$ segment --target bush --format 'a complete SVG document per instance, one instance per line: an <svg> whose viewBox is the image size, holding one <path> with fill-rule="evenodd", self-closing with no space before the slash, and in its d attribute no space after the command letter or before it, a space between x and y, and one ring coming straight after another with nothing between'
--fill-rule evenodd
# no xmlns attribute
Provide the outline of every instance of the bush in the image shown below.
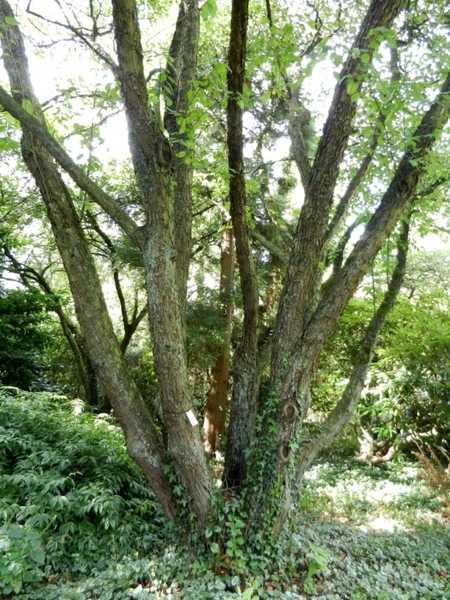
<svg viewBox="0 0 450 600"><path fill-rule="evenodd" d="M93 416L82 412L81 402L46 393L35 394L20 391L14 388L0 388L0 505L0 546L4 552L0 570L0 592L17 591L27 579L27 573L33 569L35 583L42 577L55 581L66 573L75 576L104 568L112 561L128 555L148 554L159 546L164 534L163 528L164 518L138 467L129 458L126 452L122 433L108 415Z"/></svg>
<svg viewBox="0 0 450 600"><path fill-rule="evenodd" d="M0 349L0 381L5 385L12 385L27 389L40 389L42 379L47 367L46 361L42 358L46 348L51 342L51 337L46 330L45 326L47 306L47 299L45 295L36 290L12 290L6 291L0 288L0 338L2 342Z"/></svg>
<svg viewBox="0 0 450 600"><path fill-rule="evenodd" d="M445 507L445 511L450 517L450 454L443 448L439 448L440 457L431 447L426 448L418 447L418 451L414 453L423 468L420 478L433 490L438 494Z"/></svg>

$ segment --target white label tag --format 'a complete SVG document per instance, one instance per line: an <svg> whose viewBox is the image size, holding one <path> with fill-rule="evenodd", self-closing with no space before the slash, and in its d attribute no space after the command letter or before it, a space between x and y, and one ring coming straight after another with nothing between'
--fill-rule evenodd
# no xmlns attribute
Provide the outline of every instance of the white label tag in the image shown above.
<svg viewBox="0 0 450 600"><path fill-rule="evenodd" d="M186 412L186 415L191 425L194 426L198 425L198 422L192 410L190 410Z"/></svg>

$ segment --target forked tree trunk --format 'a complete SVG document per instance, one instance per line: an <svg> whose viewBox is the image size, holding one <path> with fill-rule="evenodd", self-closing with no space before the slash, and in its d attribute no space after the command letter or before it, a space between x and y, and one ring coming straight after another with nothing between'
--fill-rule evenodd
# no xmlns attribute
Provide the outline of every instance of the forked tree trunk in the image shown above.
<svg viewBox="0 0 450 600"><path fill-rule="evenodd" d="M210 505L211 483L199 431L188 419L192 408L187 375L184 316L191 215L191 168L181 160L178 151L187 141L178 125L178 117L187 115L190 86L195 74L199 16L197 0L182 0L169 62L170 84L164 93L175 108L165 110L165 132L150 108L145 79L136 0L112 0L117 59L117 72L128 122L131 152L145 223L139 227L121 207L73 163L46 129L43 114L32 90L22 39L7 0L0 0L0 16L5 23L2 32L3 60L9 76L13 98L0 87L0 103L23 124L22 152L26 164L38 184L70 283L78 318L93 364L125 432L128 450L144 471L169 518L178 511L165 470L171 467L201 528ZM402 0L372 0L339 77L331 107L311 170L297 157L305 188L305 198L294 239L274 329L269 393L257 407L258 377L257 345L258 333L258 286L248 229L243 152L242 99L245 71L248 0L233 0L228 75L228 151L230 182L230 206L243 299L243 335L234 357L234 380L224 475L225 483L245 490L252 527L260 529L262 516L279 531L287 517L305 469L321 447L330 441L348 419L365 376L379 322L370 325L346 392L315 438L304 440L302 425L309 402L309 382L319 355L343 311L388 236L411 203L427 157L450 114L450 75L445 81L440 93L405 146L406 150L387 189L359 241L319 297L321 265L328 241L336 184L342 159L349 143L357 108L354 94L359 92L367 76L376 36L390 27L403 4ZM108 314L95 266L70 194L55 165L60 164L73 179L135 241L142 253L145 267L153 349L167 436L166 446L127 369ZM32 104L33 115L21 107L24 100ZM303 151L300 143L295 144L296 153ZM259 413L253 437L257 408Z"/></svg>
<svg viewBox="0 0 450 600"><path fill-rule="evenodd" d="M205 439L204 444L206 452L210 455L214 455L217 449L220 436L224 436L227 410L231 333L234 302L233 304L234 257L232 229L227 226L227 222L224 218L221 245L220 280L220 298L222 314L221 325L221 331L224 337L220 352L210 374L210 386L206 404L204 422Z"/></svg>
<svg viewBox="0 0 450 600"><path fill-rule="evenodd" d="M144 200L151 203L156 198L149 215L149 226L144 240L136 227L125 217L129 231L136 233L135 240L141 242L146 263L154 342L158 346L155 357L165 404L166 425L169 432L169 450L177 474L187 492L190 505L202 523L209 504L209 478L199 434L189 423L185 413L191 408L186 373L183 322L179 315L178 290L173 262L167 259L174 251L170 224L173 211L173 199L171 195L170 146L161 131L155 128L147 107L136 13L133 2L122 2L115 14L117 41L122 70L122 84L129 120L137 174ZM128 371L110 320L95 267L69 192L61 178L52 157L32 132L37 117L42 126L36 129L45 131L45 121L39 104L32 90L22 38L17 25L8 25L6 33L2 38L5 64L15 99L20 106L24 99L32 103L34 116L32 128L23 127L22 152L24 159L40 190L64 266L68 275L77 314L95 368L125 433L129 453L142 468L167 515L172 518L178 513L171 486L166 474L166 454L160 433L156 428L148 409ZM6 0L0 0L0 17L14 20L14 16ZM112 211L117 215L120 211L112 204Z"/></svg>
<svg viewBox="0 0 450 600"><path fill-rule="evenodd" d="M143 52L135 0L113 0L113 19L119 67L119 77L128 125L130 145L134 169L145 214L143 253L154 360L170 458L177 477L188 497L189 506L197 516L199 527L203 523L210 501L211 481L199 429L188 417L193 411L189 388L185 339L184 296L187 274L185 263L180 257L180 252L189 254L190 245L189 232L183 225L183 219L190 220L190 180L180 181L181 191L177 192L175 203L173 178L180 174L185 179L187 172L174 156L174 149L149 107L143 61ZM171 49L175 59L180 55L184 60L175 60L171 79L172 95L186 99L180 110L188 108L187 98L195 70L199 15L198 4L192 0L182 1L180 15ZM176 133L176 121L170 119L172 134ZM183 249L178 247L177 235L182 235Z"/></svg>
<svg viewBox="0 0 450 600"><path fill-rule="evenodd" d="M295 495L303 473L308 439L303 439L303 421L309 407L309 385L318 357L347 304L388 236L412 200L420 177L424 170L424 160L450 114L450 75L446 79L440 93L411 137L412 142L399 164L391 183L367 226L365 232L322 296L317 299L318 279L321 275L320 263L327 243L327 228L331 218L333 195L343 154L347 146L356 109L356 103L349 95L346 82L350 76L361 85L363 80L361 56L371 56L374 31L390 27L400 9L401 1L381 2L373 0L362 23L353 46L358 52L351 51L342 69L305 191L305 200L301 211L278 310L273 339L271 371L271 391L264 404L258 426L258 436L249 453L249 471L252 475L248 482L247 505L254 523L259 523L262 514L280 514L276 527L281 527L286 518L293 487ZM339 410L347 410L339 403Z"/></svg>
<svg viewBox="0 0 450 600"><path fill-rule="evenodd" d="M354 366L348 382L340 399L313 436L303 441L301 451L297 459L295 479L291 477L289 485L285 487L279 508L278 517L274 525L274 532L278 535L293 506L298 499L304 474L307 469L322 450L328 447L350 421L361 395L377 344L380 332L395 303L403 282L406 268L410 228L409 215L403 222L397 245L397 255L396 264L382 302L373 316L367 328L358 350Z"/></svg>

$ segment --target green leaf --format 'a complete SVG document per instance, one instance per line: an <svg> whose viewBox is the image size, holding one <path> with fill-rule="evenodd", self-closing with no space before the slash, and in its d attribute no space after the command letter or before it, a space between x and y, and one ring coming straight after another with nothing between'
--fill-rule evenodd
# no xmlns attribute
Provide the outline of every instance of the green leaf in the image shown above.
<svg viewBox="0 0 450 600"><path fill-rule="evenodd" d="M44 551L40 548L37 548L30 553L30 557L38 564L42 565L45 561L45 555Z"/></svg>
<svg viewBox="0 0 450 600"><path fill-rule="evenodd" d="M31 101L27 99L26 99L22 101L22 106L29 114L33 114L33 106Z"/></svg>
<svg viewBox="0 0 450 600"><path fill-rule="evenodd" d="M20 538L24 537L24 532L23 528L17 525L13 524L12 524L5 528L5 532L7 536L11 539L20 539Z"/></svg>
<svg viewBox="0 0 450 600"><path fill-rule="evenodd" d="M206 0L201 9L201 14L204 19L213 18L216 16L217 12L217 5L216 0Z"/></svg>
<svg viewBox="0 0 450 600"><path fill-rule="evenodd" d="M359 82L356 80L352 79L348 79L347 82L347 93L351 96L353 96L358 90L359 86Z"/></svg>
<svg viewBox="0 0 450 600"><path fill-rule="evenodd" d="M13 17L7 16L5 18L5 23L10 26L19 25L18 21Z"/></svg>
<svg viewBox="0 0 450 600"><path fill-rule="evenodd" d="M18 127L19 123L10 113L6 112L4 112L4 117L7 122L8 123L17 127Z"/></svg>

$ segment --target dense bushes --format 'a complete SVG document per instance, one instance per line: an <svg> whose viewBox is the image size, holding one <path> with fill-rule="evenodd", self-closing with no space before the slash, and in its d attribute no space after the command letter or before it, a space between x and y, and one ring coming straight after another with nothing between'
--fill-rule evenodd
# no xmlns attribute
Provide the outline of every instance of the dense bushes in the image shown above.
<svg viewBox="0 0 450 600"><path fill-rule="evenodd" d="M224 526L231 534L223 552L212 542L210 551L188 552L177 545L173 530L169 531L139 470L127 456L120 431L109 416L85 414L81 402L48 393L30 393L4 386L0 391L0 596L20 600L149 600L176 598L181 600L282 599L384 600L422 598L426 600L441 600L449 594L448 527L441 522L439 496L427 492L417 480L418 466L395 464L376 470L354 460L322 461L307 473L301 505L291 514L289 552L280 553L281 545L268 548L265 555L252 555L242 533L244 525L233 513L233 503L229 500L211 528L211 537ZM402 519L408 531L370 531L373 524L379 521L402 528Z"/></svg>
<svg viewBox="0 0 450 600"><path fill-rule="evenodd" d="M40 579L55 581L66 574L71 577L104 568L113 560L120 559L126 554L150 554L159 545L162 534L163 518L139 469L130 461L124 447L122 434L107 415L94 416L83 413L79 401L70 402L64 397L47 394L29 394L13 388L0 388L0 511L0 546L4 555L0 569L0 592L19 591L32 569L34 584Z"/></svg>

